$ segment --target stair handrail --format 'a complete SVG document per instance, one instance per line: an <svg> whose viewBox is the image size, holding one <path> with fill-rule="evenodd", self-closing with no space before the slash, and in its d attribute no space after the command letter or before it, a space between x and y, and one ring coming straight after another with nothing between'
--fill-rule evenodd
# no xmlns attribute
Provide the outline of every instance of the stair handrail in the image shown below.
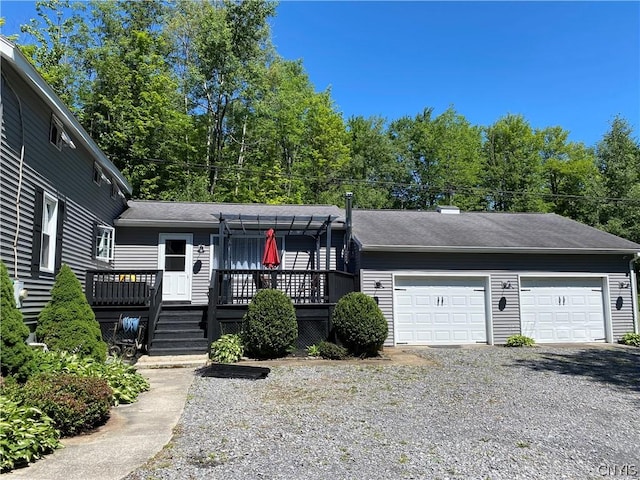
<svg viewBox="0 0 640 480"><path fill-rule="evenodd" d="M156 274L154 285L150 288L149 305L149 324L147 342L147 347L150 348L154 338L156 326L162 309L162 291L163 287L162 283L163 279L163 271L159 270Z"/></svg>

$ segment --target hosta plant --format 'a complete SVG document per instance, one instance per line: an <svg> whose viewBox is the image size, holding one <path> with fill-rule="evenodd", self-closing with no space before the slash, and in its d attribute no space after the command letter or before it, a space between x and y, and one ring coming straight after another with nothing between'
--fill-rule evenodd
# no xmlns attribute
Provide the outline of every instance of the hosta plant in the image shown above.
<svg viewBox="0 0 640 480"><path fill-rule="evenodd" d="M244 350L240 336L235 334L225 334L211 344L210 355L210 359L215 362L222 363L233 363L238 362L241 358Z"/></svg>
<svg viewBox="0 0 640 480"><path fill-rule="evenodd" d="M24 466L40 458L44 455L51 452L60 445L59 440L60 435L54 426L53 420L36 407L22 405L0 394L0 468L3 473L14 468Z"/></svg>
<svg viewBox="0 0 640 480"><path fill-rule="evenodd" d="M529 337L522 335L513 335L508 338L506 342L505 346L510 347L530 347L535 345L535 340Z"/></svg>
<svg viewBox="0 0 640 480"><path fill-rule="evenodd" d="M640 333L635 333L629 332L624 334L620 340L621 344L633 346L640 347Z"/></svg>

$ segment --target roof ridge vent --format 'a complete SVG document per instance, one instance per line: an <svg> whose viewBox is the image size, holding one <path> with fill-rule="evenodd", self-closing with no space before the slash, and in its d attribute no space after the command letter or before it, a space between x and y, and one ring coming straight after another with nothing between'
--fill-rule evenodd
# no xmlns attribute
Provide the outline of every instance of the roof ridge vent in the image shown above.
<svg viewBox="0 0 640 480"><path fill-rule="evenodd" d="M447 205L443 205L441 206L437 206L436 209L437 212L443 214L460 214L460 208L456 206Z"/></svg>

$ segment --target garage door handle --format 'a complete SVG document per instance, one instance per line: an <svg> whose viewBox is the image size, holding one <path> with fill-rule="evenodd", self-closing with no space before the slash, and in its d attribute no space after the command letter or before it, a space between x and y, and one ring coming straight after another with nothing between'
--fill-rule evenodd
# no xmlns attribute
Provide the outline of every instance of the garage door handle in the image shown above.
<svg viewBox="0 0 640 480"><path fill-rule="evenodd" d="M406 289L404 288L396 288L393 290L398 291L406 291Z"/></svg>
<svg viewBox="0 0 640 480"><path fill-rule="evenodd" d="M521 289L522 292L526 292L531 291L530 289Z"/></svg>
<svg viewBox="0 0 640 480"><path fill-rule="evenodd" d="M480 292L484 292L486 290L484 289L474 289L474 291Z"/></svg>

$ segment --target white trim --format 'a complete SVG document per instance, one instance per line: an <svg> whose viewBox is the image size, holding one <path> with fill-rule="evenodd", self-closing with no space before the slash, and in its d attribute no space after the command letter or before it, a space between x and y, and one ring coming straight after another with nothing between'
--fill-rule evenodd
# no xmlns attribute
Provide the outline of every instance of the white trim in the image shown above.
<svg viewBox="0 0 640 480"><path fill-rule="evenodd" d="M97 224L96 228L98 231L96 236L94 239L95 259L99 261L105 262L109 262L114 259L115 245L115 228L107 225L101 224ZM107 249L107 256L100 256L98 253L98 238L104 238L100 233L100 229L101 230L108 232L106 251Z"/></svg>
<svg viewBox="0 0 640 480"><path fill-rule="evenodd" d="M546 278L561 280L582 279L598 279L601 283L604 321L605 343L612 343L613 336L613 332L611 308L611 301L609 287L609 277L607 274L577 273L566 272L558 273L544 273L537 272L533 273L518 273L518 298L519 308L520 332L522 332L522 278L526 279Z"/></svg>
<svg viewBox="0 0 640 480"><path fill-rule="evenodd" d="M633 260L639 261L640 256L640 252L635 254L633 259L629 262L630 274L630 279L632 310L633 332L636 333L640 333L640 325L638 299L637 280L635 271L633 267Z"/></svg>
<svg viewBox="0 0 640 480"><path fill-rule="evenodd" d="M43 194L42 211L39 213L42 218L40 250L39 255L39 270L43 272L54 273L57 242L57 234L58 212L59 203L57 198L45 191ZM49 243L49 250L46 265L43 265L42 258L45 233L48 237ZM53 205L53 211L51 219L47 218L47 205Z"/></svg>
<svg viewBox="0 0 640 480"><path fill-rule="evenodd" d="M158 233L158 269L164 271L165 249L165 242L167 239L186 240L185 251L185 274L187 275L188 291L188 298L185 298L185 301L192 301L193 291L193 233Z"/></svg>
<svg viewBox="0 0 640 480"><path fill-rule="evenodd" d="M392 288L393 289L392 298L393 345L397 347L397 330L396 307L397 302L396 295L396 277L410 277L431 278L435 277L442 278L461 278L484 279L484 293L485 327L485 331L488 345L494 345L493 334L492 304L491 301L491 274L479 273L476 271L458 271L454 272L446 271L432 271L426 272L423 270L418 271L408 270L399 270L391 272L392 280ZM363 286L361 285L361 291Z"/></svg>

